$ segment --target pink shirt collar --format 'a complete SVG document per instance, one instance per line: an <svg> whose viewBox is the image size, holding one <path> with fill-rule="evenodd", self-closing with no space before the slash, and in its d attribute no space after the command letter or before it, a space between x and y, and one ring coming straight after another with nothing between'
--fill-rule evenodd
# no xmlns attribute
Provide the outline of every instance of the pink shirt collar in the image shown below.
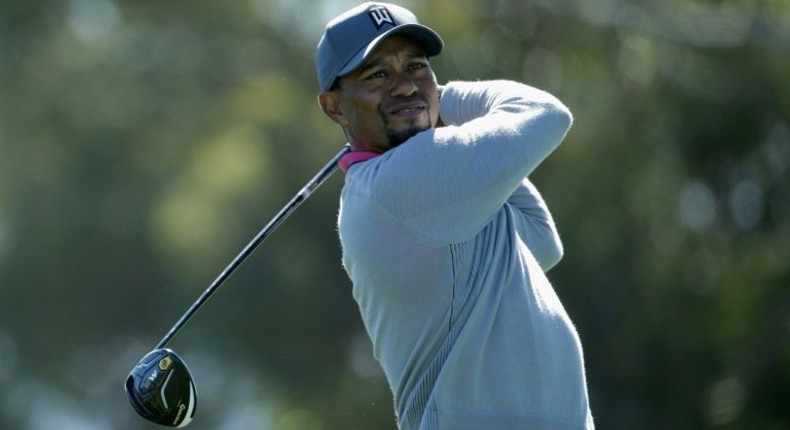
<svg viewBox="0 0 790 430"><path fill-rule="evenodd" d="M366 150L352 150L342 156L338 162L338 166L345 172L347 172L350 166L356 163L369 160L376 157L381 155L380 153L372 151Z"/></svg>

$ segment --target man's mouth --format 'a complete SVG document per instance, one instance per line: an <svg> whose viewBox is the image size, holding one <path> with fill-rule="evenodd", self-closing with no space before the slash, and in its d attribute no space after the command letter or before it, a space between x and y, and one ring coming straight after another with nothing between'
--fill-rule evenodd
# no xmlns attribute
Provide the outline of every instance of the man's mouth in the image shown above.
<svg viewBox="0 0 790 430"><path fill-rule="evenodd" d="M396 99L391 99L385 110L391 115L396 116L409 116L424 113L428 108L428 100L421 94L417 93L405 98Z"/></svg>
<svg viewBox="0 0 790 430"><path fill-rule="evenodd" d="M423 113L426 109L426 105L421 102L412 102L399 105L390 110L390 114L394 116L412 116L417 115Z"/></svg>

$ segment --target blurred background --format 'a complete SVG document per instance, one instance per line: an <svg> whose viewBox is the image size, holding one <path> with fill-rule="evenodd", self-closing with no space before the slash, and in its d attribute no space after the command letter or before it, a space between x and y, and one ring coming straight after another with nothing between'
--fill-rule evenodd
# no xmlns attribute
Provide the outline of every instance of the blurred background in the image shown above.
<svg viewBox="0 0 790 430"><path fill-rule="evenodd" d="M127 374L249 240L344 143L342 133L317 108L313 53L326 21L357 3L346 0L133 1L129 0L1 0L0 19L0 429L119 430L160 428L137 417L121 388ZM790 2L783 0L667 0L417 0L401 2L443 35L448 48L433 61L439 80L516 79L555 93L575 113L575 124L565 142L532 176L552 209L565 244L566 258L548 274L578 329L585 349L591 403L599 429L790 429ZM352 430L395 429L391 395L370 348L341 263L335 223L342 174L337 173L257 250L170 344L190 366L198 388L198 411L192 429Z"/></svg>

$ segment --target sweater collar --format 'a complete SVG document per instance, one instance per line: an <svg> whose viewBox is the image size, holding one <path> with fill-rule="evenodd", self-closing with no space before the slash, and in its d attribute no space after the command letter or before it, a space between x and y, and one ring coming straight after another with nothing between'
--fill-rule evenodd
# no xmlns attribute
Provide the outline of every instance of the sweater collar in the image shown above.
<svg viewBox="0 0 790 430"><path fill-rule="evenodd" d="M366 150L352 150L342 156L338 162L338 166L345 172L347 172L350 166L356 163L369 160L376 157L381 155L380 153L372 151Z"/></svg>

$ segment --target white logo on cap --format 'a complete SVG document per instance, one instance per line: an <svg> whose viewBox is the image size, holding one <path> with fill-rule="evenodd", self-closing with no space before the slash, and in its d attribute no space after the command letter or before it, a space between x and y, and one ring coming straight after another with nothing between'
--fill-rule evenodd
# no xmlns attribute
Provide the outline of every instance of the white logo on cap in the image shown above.
<svg viewBox="0 0 790 430"><path fill-rule="evenodd" d="M394 26L396 25L389 12L384 6L372 6L368 11L368 13L378 29L380 29L384 24L388 23Z"/></svg>

